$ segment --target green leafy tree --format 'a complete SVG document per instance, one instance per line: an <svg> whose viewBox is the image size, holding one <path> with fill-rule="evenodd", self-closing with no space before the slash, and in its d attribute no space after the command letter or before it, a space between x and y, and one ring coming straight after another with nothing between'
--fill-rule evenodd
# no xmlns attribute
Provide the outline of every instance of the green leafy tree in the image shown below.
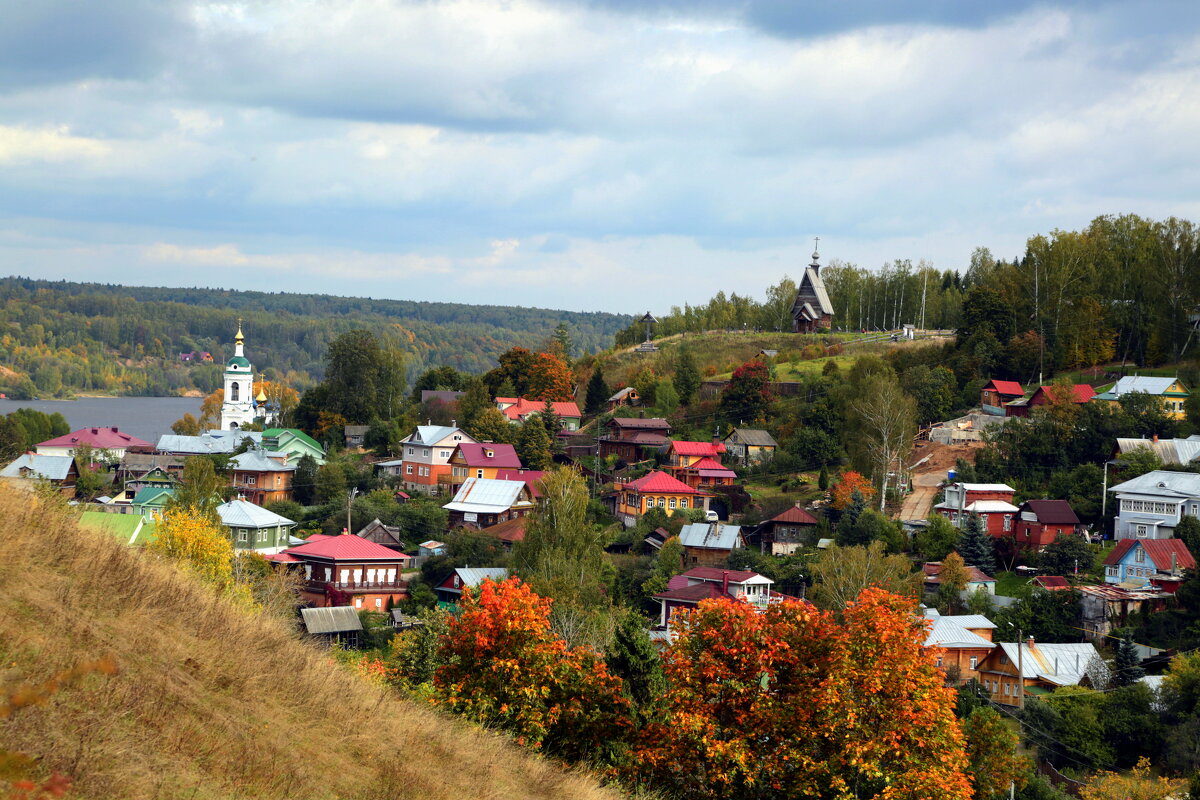
<svg viewBox="0 0 1200 800"><path fill-rule="evenodd" d="M518 442L521 429L509 421L498 409L493 406L481 412L464 430L478 441L484 442L505 443L514 444ZM528 462L522 459L525 466L529 466Z"/></svg>
<svg viewBox="0 0 1200 800"><path fill-rule="evenodd" d="M994 543L992 538L984 528L981 518L976 513L971 513L967 519L965 528L958 542L957 551L962 557L967 565L975 567L988 575L993 575L996 569L995 562Z"/></svg>
<svg viewBox="0 0 1200 800"><path fill-rule="evenodd" d="M315 498L318 503L325 504L340 502L348 490L348 477L344 466L338 461L329 461L318 470L315 491Z"/></svg>
<svg viewBox="0 0 1200 800"><path fill-rule="evenodd" d="M678 536L671 536L666 540L656 556L652 573L650 577L643 586L643 591L647 597L651 597L666 590L669 580L682 571L683 560L685 552Z"/></svg>
<svg viewBox="0 0 1200 800"><path fill-rule="evenodd" d="M475 425L485 411L496 408L486 384L481 378L473 376L466 380L463 397L460 398L458 405L458 423L464 430L468 430Z"/></svg>
<svg viewBox="0 0 1200 800"><path fill-rule="evenodd" d="M960 536L958 529L944 516L938 514L929 518L927 526L918 530L913 541L915 551L926 561L940 561L956 549Z"/></svg>
<svg viewBox="0 0 1200 800"><path fill-rule="evenodd" d="M683 406L690 406L693 401L702 382L702 378L690 349L683 348L678 355L675 366L675 370L672 380L680 402Z"/></svg>
<svg viewBox="0 0 1200 800"><path fill-rule="evenodd" d="M185 459L182 477L171 498L167 501L166 510L176 509L193 511L216 525L220 524L217 508L222 503L222 498L227 489L227 484L223 477L218 474L211 459L201 456L193 456Z"/></svg>
<svg viewBox="0 0 1200 800"><path fill-rule="evenodd" d="M773 399L769 386L769 377L767 367L762 361L754 360L742 365L735 370L729 383L722 394L720 404L722 418L733 424L756 421L764 416Z"/></svg>
<svg viewBox="0 0 1200 800"><path fill-rule="evenodd" d="M199 420L189 412L183 415L180 419L171 424L171 428L172 432L178 435L196 436L202 432Z"/></svg>
<svg viewBox="0 0 1200 800"><path fill-rule="evenodd" d="M1193 555L1200 554L1200 520L1193 516L1188 515L1184 515L1175 529L1175 538L1181 539ZM1200 391L1196 394L1200 395Z"/></svg>
<svg viewBox="0 0 1200 800"><path fill-rule="evenodd" d="M680 402L672 381L665 378L658 382L655 392L655 404L658 411L665 415L671 414L678 409Z"/></svg>
<svg viewBox="0 0 1200 800"><path fill-rule="evenodd" d="M585 412L591 415L600 414L605 408L606 403L611 394L609 388L604 379L601 368L598 363L594 368L586 388Z"/></svg>
<svg viewBox="0 0 1200 800"><path fill-rule="evenodd" d="M827 549L814 558L811 565L813 580L813 601L821 608L838 610L855 601L864 589L874 587L912 599L914 604L923 583L921 574L913 572L911 560L901 555L888 555L883 542L875 541L864 547L843 547L835 545Z"/></svg>
<svg viewBox="0 0 1200 800"><path fill-rule="evenodd" d="M661 697L666 687L659 655L650 639L644 619L630 611L625 611L618 620L612 641L606 653L606 662L609 672L623 680L625 693L640 716L646 716Z"/></svg>
<svg viewBox="0 0 1200 800"><path fill-rule="evenodd" d="M1017 755L1018 736L1005 722L1001 714L992 708L981 707L973 710L961 723L970 764L967 774L971 780L975 800L997 800L1008 796L1010 783L1020 783L1027 768L1025 761Z"/></svg>
<svg viewBox="0 0 1200 800"><path fill-rule="evenodd" d="M1064 575L1079 573L1088 574L1094 566L1095 554L1091 548L1080 536L1061 534L1051 544L1047 545L1042 554L1042 567L1053 574Z"/></svg>
<svg viewBox="0 0 1200 800"><path fill-rule="evenodd" d="M538 415L530 415L522 425L516 443L516 449L524 466L533 470L543 470L548 468L552 462L552 440Z"/></svg>
<svg viewBox="0 0 1200 800"><path fill-rule="evenodd" d="M297 467L293 480L293 495L300 505L310 505L315 501L316 486L319 466L311 455L304 455L297 463Z"/></svg>

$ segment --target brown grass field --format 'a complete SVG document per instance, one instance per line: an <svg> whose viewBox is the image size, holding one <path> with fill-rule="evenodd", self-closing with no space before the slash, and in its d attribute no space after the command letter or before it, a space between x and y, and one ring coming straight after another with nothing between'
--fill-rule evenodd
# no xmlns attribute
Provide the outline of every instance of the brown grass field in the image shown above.
<svg viewBox="0 0 1200 800"><path fill-rule="evenodd" d="M184 572L120 543L104 532L85 530L60 512L37 508L32 496L0 486L0 691L6 694L84 662L111 655L120 669L116 675L93 674L59 690L45 705L21 708L0 722L0 748L35 758L39 779L58 771L74 780L68 798L206 799L213 798L495 799L508 798L595 800L617 797L588 775L569 772L496 736L402 699L338 667L326 653L299 641L278 621L232 607Z"/></svg>

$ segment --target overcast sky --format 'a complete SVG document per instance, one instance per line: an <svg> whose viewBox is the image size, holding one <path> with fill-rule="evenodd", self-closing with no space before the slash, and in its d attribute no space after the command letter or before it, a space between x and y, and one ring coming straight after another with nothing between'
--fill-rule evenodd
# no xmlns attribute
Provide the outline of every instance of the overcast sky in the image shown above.
<svg viewBox="0 0 1200 800"><path fill-rule="evenodd" d="M894 258L928 259L941 268L962 268L976 245L1011 258L1032 234L1079 227L1105 212L1200 218L1200 4L1195 2L1043 3L948 0L799 1L637 0L454 1L336 0L227 2L0 0L0 273L147 285L209 286L633 312L704 300L719 290L759 296L785 273L798 274L819 234L821 255L875 268Z"/></svg>

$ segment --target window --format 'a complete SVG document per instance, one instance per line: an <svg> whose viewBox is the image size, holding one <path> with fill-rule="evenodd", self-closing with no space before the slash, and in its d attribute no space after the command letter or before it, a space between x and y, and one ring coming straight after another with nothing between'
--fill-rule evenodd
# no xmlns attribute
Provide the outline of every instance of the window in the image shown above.
<svg viewBox="0 0 1200 800"><path fill-rule="evenodd" d="M671 509L675 509L677 505L677 500L673 497L669 499L669 508Z"/></svg>
<svg viewBox="0 0 1200 800"><path fill-rule="evenodd" d="M494 451L490 450L486 450L486 457L489 458L494 458Z"/></svg>
<svg viewBox="0 0 1200 800"><path fill-rule="evenodd" d="M410 463L405 465L405 470L406 474L411 475L413 474L413 467Z"/></svg>
<svg viewBox="0 0 1200 800"><path fill-rule="evenodd" d="M978 662L978 656L971 656L969 661L969 665L970 669L976 669Z"/></svg>
<svg viewBox="0 0 1200 800"><path fill-rule="evenodd" d="M407 449L407 454L410 456L414 455L415 450L411 447L410 447L408 448Z"/></svg>
<svg viewBox="0 0 1200 800"><path fill-rule="evenodd" d="M654 502L654 498L650 497L645 498L646 504L647 509L653 508Z"/></svg>
<svg viewBox="0 0 1200 800"><path fill-rule="evenodd" d="M1106 569L1106 575L1110 577L1119 577L1119 567L1115 566L1107 566Z"/></svg>
<svg viewBox="0 0 1200 800"><path fill-rule="evenodd" d="M1143 547L1137 546L1135 549L1135 561L1138 563L1144 563L1145 559L1145 552Z"/></svg>
<svg viewBox="0 0 1200 800"><path fill-rule="evenodd" d="M659 508L665 508L665 497L660 497L658 498L658 502L657 504Z"/></svg>
<svg viewBox="0 0 1200 800"><path fill-rule="evenodd" d="M230 401L235 402L239 400L239 383L235 381L230 384Z"/></svg>
<svg viewBox="0 0 1200 800"><path fill-rule="evenodd" d="M440 457L443 458L449 458L450 454L450 451L445 450L441 450L440 453Z"/></svg>
<svg viewBox="0 0 1200 800"><path fill-rule="evenodd" d="M1137 538L1146 538L1148 535L1148 526L1144 525L1135 525L1135 531Z"/></svg>
<svg viewBox="0 0 1200 800"><path fill-rule="evenodd" d="M377 609L381 609L383 604L383 602L381 598L376 598L375 603L376 610Z"/></svg>
<svg viewBox="0 0 1200 800"><path fill-rule="evenodd" d="M424 449L423 452L423 457L428 457L430 454L430 450L428 449Z"/></svg>
<svg viewBox="0 0 1200 800"><path fill-rule="evenodd" d="M943 667L943 657L939 655L936 659L935 666L939 668Z"/></svg>
<svg viewBox="0 0 1200 800"><path fill-rule="evenodd" d="M358 608L362 608L362 599L362 597L355 598L355 607Z"/></svg>
<svg viewBox="0 0 1200 800"><path fill-rule="evenodd" d="M1003 686L1003 691L1004 695L1008 696L1010 693L1010 688L1011 688L1010 684L1006 683Z"/></svg>
<svg viewBox="0 0 1200 800"><path fill-rule="evenodd" d="M481 478L480 479L484 478L484 471L481 467L480 469L477 469L477 478Z"/></svg>
<svg viewBox="0 0 1200 800"><path fill-rule="evenodd" d="M248 541L247 535L247 531L244 529L239 529L239 541L244 542Z"/></svg>
<svg viewBox="0 0 1200 800"><path fill-rule="evenodd" d="M1012 514L1004 514L1003 529L1005 531L1010 531L1012 526Z"/></svg>

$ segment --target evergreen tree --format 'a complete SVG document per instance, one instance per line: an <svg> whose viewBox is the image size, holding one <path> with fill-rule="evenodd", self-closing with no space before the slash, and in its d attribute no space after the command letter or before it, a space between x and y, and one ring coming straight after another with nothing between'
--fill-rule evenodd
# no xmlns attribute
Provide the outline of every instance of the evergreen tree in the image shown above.
<svg viewBox="0 0 1200 800"><path fill-rule="evenodd" d="M673 381L675 389L681 404L689 406L693 401L702 381L701 376L690 350L685 348L680 353L677 359Z"/></svg>
<svg viewBox="0 0 1200 800"><path fill-rule="evenodd" d="M574 347L569 330L564 322L559 322L553 334L553 343L554 349L558 351L558 355L565 360L569 360L572 356Z"/></svg>
<svg viewBox="0 0 1200 800"><path fill-rule="evenodd" d="M644 718L646 710L660 698L665 688L665 681L658 653L650 639L643 618L628 610L619 619L610 645L606 653L606 664L610 672L622 679L626 695Z"/></svg>
<svg viewBox="0 0 1200 800"><path fill-rule="evenodd" d="M467 431L475 423L484 412L490 408L496 408L487 386L481 378L473 376L467 380L465 387L465 394L458 401L458 422L460 427Z"/></svg>
<svg viewBox="0 0 1200 800"><path fill-rule="evenodd" d="M6 465L26 451L26 442L24 430L9 414L0 418L0 459Z"/></svg>
<svg viewBox="0 0 1200 800"><path fill-rule="evenodd" d="M665 415L670 414L678 409L680 402L672 381L665 378L659 381L655 393L655 404L659 412Z"/></svg>
<svg viewBox="0 0 1200 800"><path fill-rule="evenodd" d="M296 501L302 505L312 505L315 494L315 488L318 471L318 465L311 455L305 455L299 460L293 481L293 495Z"/></svg>
<svg viewBox="0 0 1200 800"><path fill-rule="evenodd" d="M971 513L967 520L966 526L957 546L957 551L968 566L973 566L989 575L995 574L995 562L994 547L992 537L984 529L981 519L977 514Z"/></svg>
<svg viewBox="0 0 1200 800"><path fill-rule="evenodd" d="M519 430L494 406L483 411L468 425L463 428L466 432L480 442L509 443L515 443L519 435Z"/></svg>
<svg viewBox="0 0 1200 800"><path fill-rule="evenodd" d="M552 459L552 441L538 415L531 415L522 426L516 444L516 448L522 462L526 468L533 470L544 470L550 466Z"/></svg>
<svg viewBox="0 0 1200 800"><path fill-rule="evenodd" d="M828 471L826 467L822 466L819 473L818 480L818 487L823 492L828 490L830 482Z"/></svg>
<svg viewBox="0 0 1200 800"><path fill-rule="evenodd" d="M1200 555L1200 520L1193 516L1184 515L1175 529L1174 536L1184 542L1190 552L1195 556ZM1200 391L1196 394L1200 397Z"/></svg>
<svg viewBox="0 0 1200 800"><path fill-rule="evenodd" d="M1136 647L1133 642L1131 635L1126 634L1119 642L1116 650L1113 681L1116 686L1127 686L1135 683L1145 675L1145 671L1140 665L1140 658Z"/></svg>
<svg viewBox="0 0 1200 800"><path fill-rule="evenodd" d="M600 366L597 363L587 385L585 405L585 412L590 415L598 414L603 411L607 400L611 393L604 379Z"/></svg>

